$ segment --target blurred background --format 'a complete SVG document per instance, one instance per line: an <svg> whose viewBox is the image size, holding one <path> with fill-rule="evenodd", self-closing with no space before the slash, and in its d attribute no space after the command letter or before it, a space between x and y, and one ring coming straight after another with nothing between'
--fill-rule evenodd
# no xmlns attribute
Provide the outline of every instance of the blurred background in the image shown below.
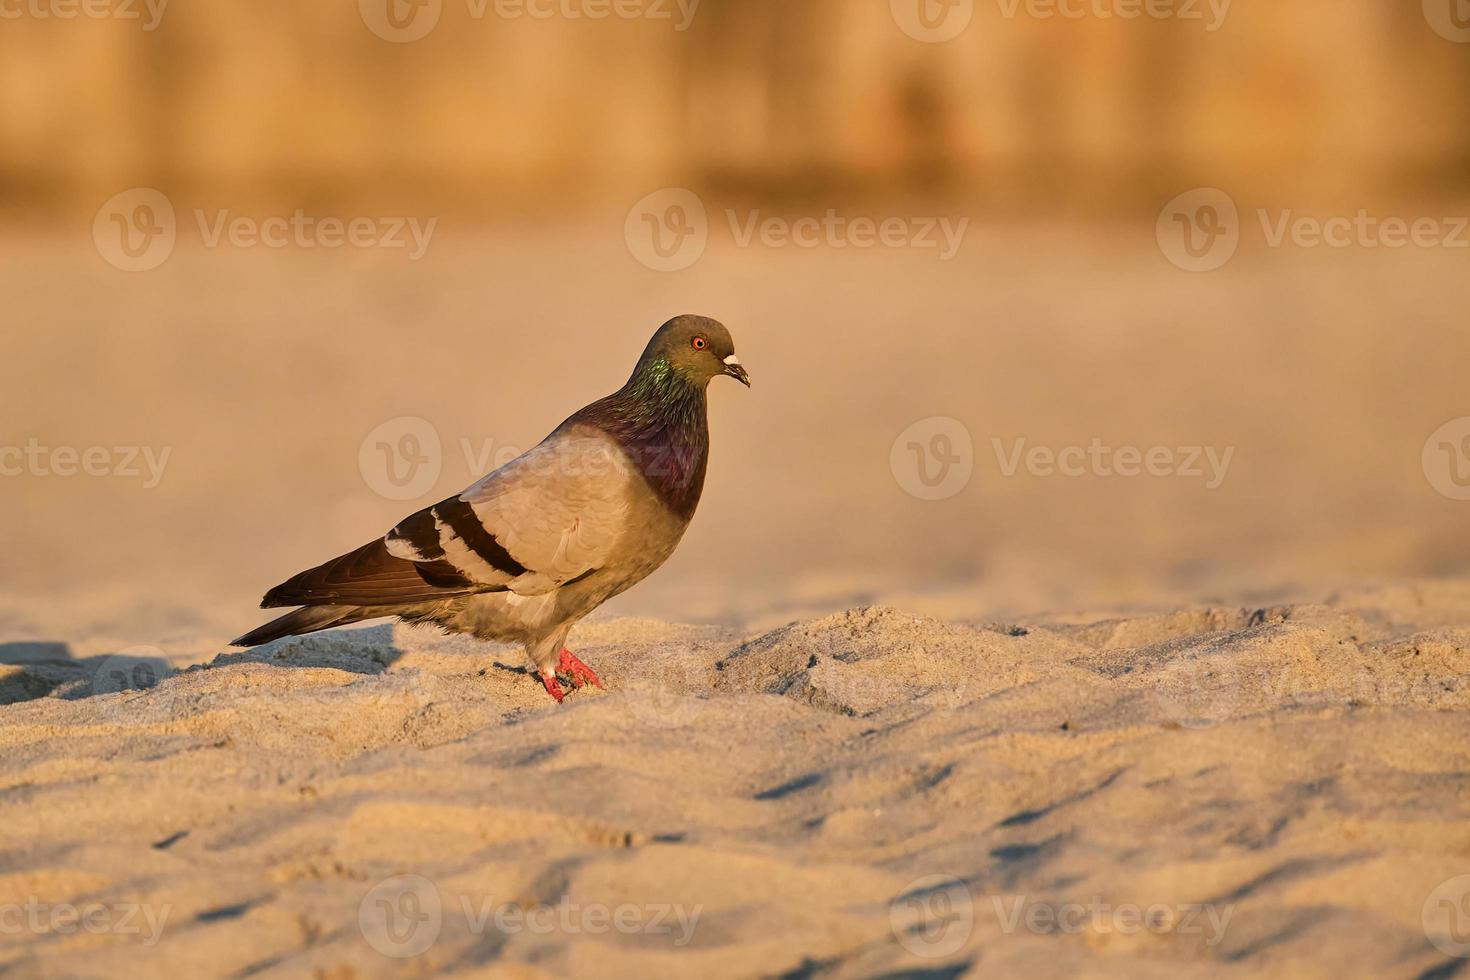
<svg viewBox="0 0 1470 980"><path fill-rule="evenodd" d="M265 615L253 608L265 589L298 570L356 546L536 441L571 411L620 385L650 332L677 312L707 313L729 324L755 385L712 390L713 459L701 513L667 568L607 608L613 613L758 626L874 600L947 615L999 618L1207 600L1321 599L1344 582L1457 574L1470 559L1470 328L1470 4L1443 2L1027 0L269 0L263 4L27 1L0 9L0 243L6 368L0 403L0 639L183 644L204 658ZM1056 452L1091 445L1170 449L1170 466L1130 477L1090 463L1074 476L1014 460L1018 446ZM1229 465L1211 479L1207 449Z"/></svg>

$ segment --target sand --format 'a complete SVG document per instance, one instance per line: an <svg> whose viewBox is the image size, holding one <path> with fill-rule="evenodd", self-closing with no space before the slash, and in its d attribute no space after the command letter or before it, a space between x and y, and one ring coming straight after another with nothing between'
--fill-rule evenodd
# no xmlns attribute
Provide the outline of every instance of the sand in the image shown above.
<svg viewBox="0 0 1470 980"><path fill-rule="evenodd" d="M128 276L102 262L85 231L0 242L10 281L5 444L168 451L161 478L25 473L0 484L0 976L19 977L780 976L1069 977L1451 977L1470 951L1470 522L1424 464L1425 441L1466 408L1469 281L1454 251L1242 249L1219 273L1184 274L1158 253L1154 218L1095 228L979 222L959 256L740 248L717 235L701 263L675 276L644 269L627 251L622 208L595 225L477 230L446 217L429 255L206 249L188 240L154 273ZM468 485L497 452L529 446L575 408L619 385L653 324L687 309L729 322L755 385L711 392L712 460L701 511L669 564L577 629L572 647L608 681L555 707L510 651L379 623L240 653L225 643L267 617L254 606L266 588ZM1092 443L1234 450L1225 480L1007 472L1011 446L1082 447ZM891 463L902 432L936 416L961 421L973 443L973 479L951 498L922 500ZM430 422L441 444L429 486L398 500L361 455L381 426L412 417ZM1404 206L1404 215L1466 213L1457 200Z"/></svg>
<svg viewBox="0 0 1470 980"><path fill-rule="evenodd" d="M1053 615L1001 623L931 618L887 606L868 606L765 630L595 617L573 633L573 648L602 674L608 691L579 690L555 707L511 650L383 622L217 655L188 645L79 656L56 644L0 645L0 970L5 977L828 976L1024 977L1362 976L1447 977L1470 964L1462 904L1470 890L1470 581L1403 581L1272 607L1201 605L1114 617Z"/></svg>

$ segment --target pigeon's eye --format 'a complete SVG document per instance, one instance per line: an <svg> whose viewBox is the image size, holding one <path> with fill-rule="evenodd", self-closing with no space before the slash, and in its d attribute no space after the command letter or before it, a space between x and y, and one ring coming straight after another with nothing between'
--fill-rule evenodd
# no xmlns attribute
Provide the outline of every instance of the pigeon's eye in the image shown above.
<svg viewBox="0 0 1470 980"><path fill-rule="evenodd" d="M705 337L695 336L692 341L692 346L697 350L705 350L708 346Z"/></svg>

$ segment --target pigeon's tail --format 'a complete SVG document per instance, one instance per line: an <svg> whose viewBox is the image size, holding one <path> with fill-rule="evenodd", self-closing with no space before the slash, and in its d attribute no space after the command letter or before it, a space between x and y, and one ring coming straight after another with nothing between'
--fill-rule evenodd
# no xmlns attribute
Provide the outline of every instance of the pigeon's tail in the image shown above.
<svg viewBox="0 0 1470 980"><path fill-rule="evenodd" d="M321 605L298 609L259 627L230 642L233 647L253 647L285 637L300 635L351 623L383 614L366 610L360 607L340 605Z"/></svg>

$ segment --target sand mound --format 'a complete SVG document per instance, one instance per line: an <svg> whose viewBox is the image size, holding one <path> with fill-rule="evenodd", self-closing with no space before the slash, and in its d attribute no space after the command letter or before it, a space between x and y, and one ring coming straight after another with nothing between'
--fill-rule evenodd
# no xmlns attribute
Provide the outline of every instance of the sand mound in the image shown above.
<svg viewBox="0 0 1470 980"><path fill-rule="evenodd" d="M1340 593L1323 604L1249 608L1214 606L1123 618L983 624L942 621L873 606L753 634L640 620L592 621L573 634L574 647L609 683L553 707L513 651L406 627L375 625L294 639L191 666L135 652L71 659L55 644L12 644L0 682L0 967L20 976L420 976L436 971L465 975L710 976L1449 976L1461 961L1449 913L1470 873L1470 586L1451 583Z"/></svg>

